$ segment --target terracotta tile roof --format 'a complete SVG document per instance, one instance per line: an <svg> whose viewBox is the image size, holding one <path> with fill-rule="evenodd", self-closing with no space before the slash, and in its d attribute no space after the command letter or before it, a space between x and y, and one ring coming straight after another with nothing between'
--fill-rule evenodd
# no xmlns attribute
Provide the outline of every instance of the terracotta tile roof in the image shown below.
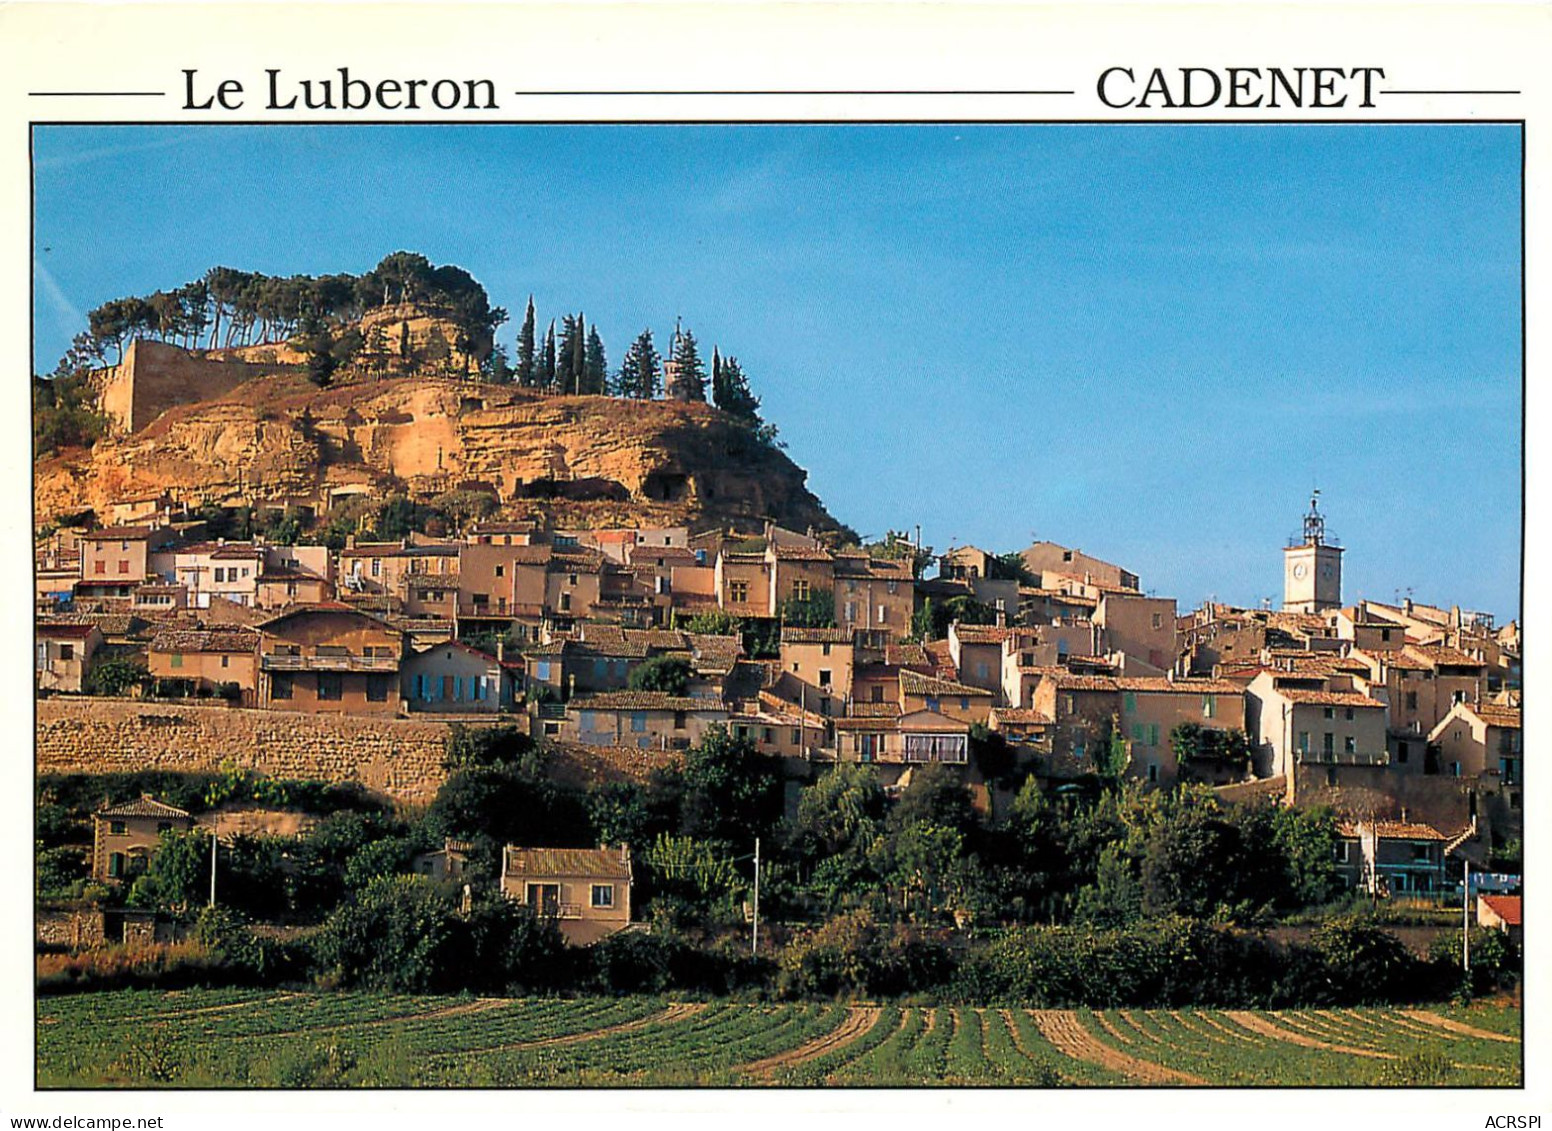
<svg viewBox="0 0 1552 1131"><path fill-rule="evenodd" d="M1430 825L1422 823L1381 820L1374 822L1374 828L1381 839L1448 841L1449 837ZM1351 839L1359 836L1358 826L1362 822L1338 821L1336 828L1337 834L1342 837Z"/></svg>
<svg viewBox="0 0 1552 1131"><path fill-rule="evenodd" d="M526 848L508 845L503 851L503 875L539 878L556 877L577 877L589 879L612 879L629 881L632 877L628 848L603 847L597 848Z"/></svg>
<svg viewBox="0 0 1552 1131"><path fill-rule="evenodd" d="M623 710L647 710L726 713L726 705L719 700L674 696L664 692L644 691L620 691L603 693L571 699L567 711L600 710L612 711Z"/></svg>
<svg viewBox="0 0 1552 1131"><path fill-rule="evenodd" d="M853 638L850 630L838 628L817 628L789 626L781 628L780 643L801 645L816 644L831 644L852 645Z"/></svg>
<svg viewBox="0 0 1552 1131"><path fill-rule="evenodd" d="M1521 729L1521 710L1516 707L1507 707L1495 704L1484 704L1470 708L1486 725L1507 729Z"/></svg>
<svg viewBox="0 0 1552 1131"><path fill-rule="evenodd" d="M838 731L888 732L898 729L900 715L897 707L891 706L890 712L876 717L862 716L839 717L833 720L833 726Z"/></svg>
<svg viewBox="0 0 1552 1131"><path fill-rule="evenodd" d="M1338 692L1289 688L1277 688L1276 693L1282 696L1292 703L1375 709L1385 709L1386 705L1361 694L1345 692Z"/></svg>
<svg viewBox="0 0 1552 1131"><path fill-rule="evenodd" d="M164 653L248 653L256 651L260 635L254 630L236 626L211 629L189 629L160 632L151 640L150 651Z"/></svg>
<svg viewBox="0 0 1552 1131"><path fill-rule="evenodd" d="M993 698L993 693L988 690L942 679L926 676L904 668L900 673L901 694L926 697L962 697Z"/></svg>
<svg viewBox="0 0 1552 1131"><path fill-rule="evenodd" d="M686 638L691 646L697 669L704 673L724 673L731 672L742 655L742 643L739 637L695 634L685 633Z"/></svg>
<svg viewBox="0 0 1552 1131"><path fill-rule="evenodd" d="M160 802L147 794L135 800L97 810L95 815L101 817L153 817L186 818L191 817L189 812Z"/></svg>
<svg viewBox="0 0 1552 1131"><path fill-rule="evenodd" d="M1118 690L1116 677L1111 676L1087 675L1069 672L1050 676L1058 690L1073 691L1114 692Z"/></svg>
<svg viewBox="0 0 1552 1131"><path fill-rule="evenodd" d="M1114 682L1121 691L1150 693L1211 694L1239 694L1243 692L1243 686L1224 680L1202 679L1181 679L1172 681L1162 677L1118 677Z"/></svg>
<svg viewBox="0 0 1552 1131"><path fill-rule="evenodd" d="M749 565L764 564L765 558L763 553L755 552L745 552L723 551L721 557L724 563Z"/></svg>
<svg viewBox="0 0 1552 1131"><path fill-rule="evenodd" d="M523 656L529 658L541 658L562 655L570 641L563 639L559 639L544 643L538 643L524 644L520 650Z"/></svg>
<svg viewBox="0 0 1552 1131"><path fill-rule="evenodd" d="M931 662L926 652L920 644L906 642L886 645L884 651L886 664L905 668L914 667L929 667Z"/></svg>
<svg viewBox="0 0 1552 1131"><path fill-rule="evenodd" d="M83 540L139 540L149 538L154 528L147 526L126 525L104 527L85 532L81 536Z"/></svg>
<svg viewBox="0 0 1552 1131"><path fill-rule="evenodd" d="M422 590L432 589L455 590L459 587L459 574L432 574L417 573L406 576L406 588Z"/></svg>
<svg viewBox="0 0 1552 1131"><path fill-rule="evenodd" d="M1054 720L1049 716L1038 710L1026 708L1011 708L997 707L992 709L990 719L993 723L1038 724L1051 724Z"/></svg>
<svg viewBox="0 0 1552 1131"><path fill-rule="evenodd" d="M210 557L214 560L241 560L262 559L264 555L264 549L248 544L227 544L211 552Z"/></svg>
<svg viewBox="0 0 1552 1131"><path fill-rule="evenodd" d="M58 623L39 621L36 625L37 635L57 639L86 639L96 626L89 623L84 624L72 623Z"/></svg>
<svg viewBox="0 0 1552 1131"><path fill-rule="evenodd" d="M1522 897L1505 895L1479 895L1479 902L1486 905L1489 909L1501 918L1506 925L1515 926L1522 926Z"/></svg>
<svg viewBox="0 0 1552 1131"><path fill-rule="evenodd" d="M850 716L857 718L868 718L893 717L899 714L898 704L889 702L860 702L854 701L850 707Z"/></svg>
<svg viewBox="0 0 1552 1131"><path fill-rule="evenodd" d="M471 534L505 534L532 533L538 530L538 524L531 521L488 521L475 523L471 528Z"/></svg>
<svg viewBox="0 0 1552 1131"><path fill-rule="evenodd" d="M600 551L582 547L555 548L547 564L550 572L562 573L567 572L594 573L602 571L609 559Z"/></svg>
<svg viewBox="0 0 1552 1131"><path fill-rule="evenodd" d="M60 613L46 619L46 623L53 625L94 625L106 636L129 636L146 627L149 623L137 615L124 613Z"/></svg>
<svg viewBox="0 0 1552 1131"><path fill-rule="evenodd" d="M791 545L776 545L772 549L775 558L779 561L784 560L826 562L833 562L833 557L828 551L818 547L797 546Z"/></svg>
<svg viewBox="0 0 1552 1131"><path fill-rule="evenodd" d="M1432 645L1408 645L1405 650L1409 654L1426 663L1435 670L1441 666L1459 666L1480 669L1486 666L1483 661L1462 651L1440 644Z"/></svg>
<svg viewBox="0 0 1552 1131"><path fill-rule="evenodd" d="M1001 644L1012 636L1011 628L982 625L956 624L953 629L957 638L961 644Z"/></svg>

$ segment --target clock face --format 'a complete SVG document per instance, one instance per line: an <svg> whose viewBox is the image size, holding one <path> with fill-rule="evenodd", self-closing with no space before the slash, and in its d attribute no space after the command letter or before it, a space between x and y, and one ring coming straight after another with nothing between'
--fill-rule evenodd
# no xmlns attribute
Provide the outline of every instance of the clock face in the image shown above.
<svg viewBox="0 0 1552 1131"><path fill-rule="evenodd" d="M1295 579L1301 580L1307 575L1307 566L1302 561L1294 565L1292 573Z"/></svg>

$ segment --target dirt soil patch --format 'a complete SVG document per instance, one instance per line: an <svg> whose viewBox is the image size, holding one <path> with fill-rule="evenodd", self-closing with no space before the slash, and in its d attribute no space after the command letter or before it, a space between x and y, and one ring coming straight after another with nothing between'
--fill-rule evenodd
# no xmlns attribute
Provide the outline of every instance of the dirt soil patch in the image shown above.
<svg viewBox="0 0 1552 1131"><path fill-rule="evenodd" d="M743 1066L741 1070L751 1074L768 1076L779 1068L797 1065L854 1042L869 1032L877 1023L882 1011L877 1006L850 1006L843 1022L835 1029L796 1047Z"/></svg>
<svg viewBox="0 0 1552 1131"><path fill-rule="evenodd" d="M1330 1043L1310 1036L1305 1033L1282 1027L1256 1014L1245 1011L1225 1011L1225 1015L1236 1023L1253 1032L1282 1042L1310 1048L1378 1059L1396 1060L1394 1054Z"/></svg>
<svg viewBox="0 0 1552 1131"><path fill-rule="evenodd" d="M1087 1030L1074 1012L1055 1010L1031 1010L1030 1012L1043 1036L1064 1054L1118 1072L1141 1084L1206 1084L1205 1079L1126 1054L1101 1041Z"/></svg>
<svg viewBox="0 0 1552 1131"><path fill-rule="evenodd" d="M1509 1043L1519 1043L1519 1038L1475 1027L1423 1010L1404 1010L1403 1015L1419 1022L1463 1036Z"/></svg>

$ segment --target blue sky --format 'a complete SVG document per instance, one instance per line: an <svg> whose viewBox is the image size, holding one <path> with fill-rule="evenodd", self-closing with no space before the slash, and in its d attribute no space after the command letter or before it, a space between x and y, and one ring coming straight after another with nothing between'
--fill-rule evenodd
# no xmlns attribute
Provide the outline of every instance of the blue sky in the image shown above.
<svg viewBox="0 0 1552 1131"><path fill-rule="evenodd" d="M49 127L35 131L36 368L49 371L90 308L112 297L181 285L215 263L278 274L368 270L384 253L403 248L468 268L514 316L500 334L509 345L530 291L542 320L579 309L601 328L612 366L647 325L664 348L676 317L738 359L831 513L867 536L920 523L928 544L1020 549L1036 534L1124 564L1187 609L1208 596L1247 605L1281 593L1281 547L1318 484L1332 528L1347 544L1344 597L1389 600L1411 588L1416 599L1517 616L1520 524L1520 144L1518 128L1487 126L946 126L857 127Z"/></svg>

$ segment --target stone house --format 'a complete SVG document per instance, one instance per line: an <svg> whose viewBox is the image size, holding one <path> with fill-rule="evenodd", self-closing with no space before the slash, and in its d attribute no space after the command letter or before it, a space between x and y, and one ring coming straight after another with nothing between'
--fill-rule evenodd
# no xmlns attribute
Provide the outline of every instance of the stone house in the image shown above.
<svg viewBox="0 0 1552 1131"><path fill-rule="evenodd" d="M153 637L147 651L149 674L161 680L185 681L189 693L216 692L222 684L234 684L241 690L243 702L252 706L258 691L258 656L260 635L256 630L238 626L213 626L205 628L163 630Z"/></svg>
<svg viewBox="0 0 1552 1131"><path fill-rule="evenodd" d="M1455 705L1428 735L1428 743L1438 750L1432 771L1454 777L1479 777L1485 774L1497 774L1503 787L1518 786L1523 782L1524 767L1520 708L1463 702Z"/></svg>
<svg viewBox="0 0 1552 1131"><path fill-rule="evenodd" d="M1431 825L1414 821L1338 821L1334 849L1337 873L1349 887L1376 894L1395 894L1439 891L1445 889L1444 853L1450 838Z"/></svg>
<svg viewBox="0 0 1552 1131"><path fill-rule="evenodd" d="M1485 696L1485 664L1471 656L1442 646L1408 646L1374 651L1353 651L1352 658L1367 664L1370 686L1384 688L1390 711L1389 726L1398 735L1406 734L1416 737L1428 735L1456 704L1477 702Z"/></svg>
<svg viewBox="0 0 1552 1131"><path fill-rule="evenodd" d="M908 669L902 669L899 674L900 694L900 715L909 716L921 711L935 713L965 724L967 729L970 725L986 723L995 701L994 692L952 681L924 675Z"/></svg>
<svg viewBox="0 0 1552 1131"><path fill-rule="evenodd" d="M717 555L714 569L716 591L720 607L733 615L741 617L768 617L774 614L771 596L773 568L763 553L743 553L724 550Z"/></svg>
<svg viewBox="0 0 1552 1131"><path fill-rule="evenodd" d="M1073 549L1048 541L1037 541L1019 554L1027 570L1037 576L1050 572L1087 577L1100 584L1121 589L1137 590L1141 588L1138 575L1114 564Z"/></svg>
<svg viewBox="0 0 1552 1131"><path fill-rule="evenodd" d="M835 569L833 557L828 551L818 545L788 544L774 541L767 544L764 559L770 570L769 608L774 616L787 601L806 601L826 593L835 596Z"/></svg>
<svg viewBox="0 0 1552 1131"><path fill-rule="evenodd" d="M881 717L848 717L834 720L835 756L840 761L893 764L918 764L938 762L960 765L968 763L969 723L934 710L918 709L906 713Z"/></svg>
<svg viewBox="0 0 1552 1131"><path fill-rule="evenodd" d="M85 679L95 655L104 642L103 634L94 623L66 623L41 620L35 625L35 677L37 691L79 693L85 690Z"/></svg>
<svg viewBox="0 0 1552 1131"><path fill-rule="evenodd" d="M462 882L466 873L469 855L473 850L473 843L445 838L442 848L417 854L412 858L411 867L414 874L424 876L437 883L452 882Z"/></svg>
<svg viewBox="0 0 1552 1131"><path fill-rule="evenodd" d="M1177 627L1176 604L1174 598L1152 598L1130 593L1106 592L1100 598L1093 620L1101 650L1107 653L1120 653L1126 660L1124 667L1128 674L1163 674L1173 669L1177 657L1176 639Z"/></svg>
<svg viewBox="0 0 1552 1131"><path fill-rule="evenodd" d="M1294 686L1292 680L1279 680L1275 671L1261 671L1246 688L1246 724L1255 752L1256 776L1293 775L1299 766L1325 767L1334 785L1339 767L1366 767L1382 771L1389 764L1386 704L1355 691L1330 691L1317 686Z"/></svg>
<svg viewBox="0 0 1552 1131"><path fill-rule="evenodd" d="M1051 737L1051 753L1079 764L1088 764L1109 740L1120 718L1120 692L1115 676L1081 674L1058 668L1043 672L1029 708L1052 720L1047 732Z"/></svg>
<svg viewBox="0 0 1552 1131"><path fill-rule="evenodd" d="M401 699L400 676L406 645L404 631L376 616L339 603L298 607L260 623L259 698L260 707L314 713L397 715Z"/></svg>
<svg viewBox="0 0 1552 1131"><path fill-rule="evenodd" d="M1523 947L1522 897L1517 895L1490 895L1484 894L1477 897L1477 924L1486 929L1503 931L1517 947Z"/></svg>
<svg viewBox="0 0 1552 1131"><path fill-rule="evenodd" d="M1176 727L1187 724L1218 731L1244 731L1245 722L1245 698L1242 686L1223 680L1172 680L1156 677L1119 677L1115 680L1121 701L1119 725L1128 750L1128 775L1152 783L1172 784L1182 778L1222 785L1242 779L1249 771L1249 765L1231 766L1201 751L1184 766L1179 763L1172 739Z"/></svg>
<svg viewBox="0 0 1552 1131"><path fill-rule="evenodd" d="M164 831L188 832L195 822L187 811L161 803L147 794L134 801L106 806L93 813L94 839L91 875L99 881L126 881L145 871Z"/></svg>
<svg viewBox="0 0 1552 1131"><path fill-rule="evenodd" d="M909 633L915 603L914 582L908 562L901 560L875 559L863 553L839 553L833 554L833 577L836 623L845 630L877 633L889 641Z"/></svg>
<svg viewBox="0 0 1552 1131"><path fill-rule="evenodd" d="M1003 688L1003 666L1005 645L1014 634L1014 630L1004 627L955 623L948 627L948 639L950 655L963 683L992 692L1001 700Z"/></svg>
<svg viewBox="0 0 1552 1131"><path fill-rule="evenodd" d="M786 683L796 685L796 691L789 687L781 690L784 697L825 715L844 715L852 696L855 651L851 631L839 628L811 628L790 626L782 628L780 636L780 669Z"/></svg>
<svg viewBox="0 0 1552 1131"><path fill-rule="evenodd" d="M86 590L100 596L130 596L135 586L145 582L151 573L150 558L151 552L172 541L176 534L171 528L143 526L112 526L87 532L80 540L81 585L76 592Z"/></svg>
<svg viewBox="0 0 1552 1131"><path fill-rule="evenodd" d="M727 723L729 715L726 705L719 700L674 696L663 692L621 691L574 698L567 705L560 737L587 745L645 749L682 750L699 743L711 727Z"/></svg>
<svg viewBox="0 0 1552 1131"><path fill-rule="evenodd" d="M494 714L515 709L523 665L492 656L460 641L449 640L406 655L400 668L400 693L405 706L413 712Z"/></svg>
<svg viewBox="0 0 1552 1131"><path fill-rule="evenodd" d="M530 848L507 845L504 850L500 884L503 895L554 921L568 942L574 945L588 945L630 925L631 914L632 863L629 844L594 848Z"/></svg>

